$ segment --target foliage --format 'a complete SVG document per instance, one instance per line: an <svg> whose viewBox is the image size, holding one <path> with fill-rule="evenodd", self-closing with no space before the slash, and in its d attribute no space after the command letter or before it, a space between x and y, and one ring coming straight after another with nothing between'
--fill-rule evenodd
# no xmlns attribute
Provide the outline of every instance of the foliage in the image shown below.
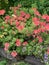
<svg viewBox="0 0 49 65"><path fill-rule="evenodd" d="M4 61L6 60L2 61L1 60L0 65L6 65L6 61Z"/></svg>
<svg viewBox="0 0 49 65"><path fill-rule="evenodd" d="M43 1L39 0L11 0L13 1L9 0L2 0L4 1L0 0L0 9L4 9L8 10L10 6L18 6L16 5L20 4L24 7L28 7L28 8L32 6L35 6L36 6L41 14L45 13L49 14L49 0L45 1L47 0L41 0ZM36 3L37 4L35 4L35 3ZM5 9L5 7L6 7L6 8ZM33 4L34 4L34 5L33 5Z"/></svg>
<svg viewBox="0 0 49 65"><path fill-rule="evenodd" d="M32 0L11 0L13 1L9 0L2 0L4 1L0 0L0 7L1 5L0 9L3 8L7 7L6 8L7 10L9 6L17 6L18 4L22 4L22 6L29 7L31 6L32 2Z"/></svg>
<svg viewBox="0 0 49 65"><path fill-rule="evenodd" d="M20 54L21 55L34 55L38 57L38 56L43 59L44 59L44 55L45 53L49 55L49 47L48 49L49 45L49 14L48 16L49 12L49 0L48 1L44 0L40 1L42 0L24 0L26 1L22 0L11 0L13 1L9 0L0 0L0 7L1 5L0 9L6 9L6 11L4 10L0 10L0 43L2 44L0 44L4 49L6 51L9 53L12 53L10 54L14 57Z"/></svg>
<svg viewBox="0 0 49 65"><path fill-rule="evenodd" d="M31 65L27 63L26 63L22 61L20 62L19 62L13 65Z"/></svg>
<svg viewBox="0 0 49 65"><path fill-rule="evenodd" d="M44 0L40 1L42 0L37 0L36 5L37 3L38 10L39 10L41 14L45 13L49 14L49 0L45 1L47 0Z"/></svg>

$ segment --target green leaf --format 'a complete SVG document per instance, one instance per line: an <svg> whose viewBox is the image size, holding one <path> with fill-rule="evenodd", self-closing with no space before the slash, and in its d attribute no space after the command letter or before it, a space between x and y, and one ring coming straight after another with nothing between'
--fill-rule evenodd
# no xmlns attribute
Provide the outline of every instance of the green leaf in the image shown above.
<svg viewBox="0 0 49 65"><path fill-rule="evenodd" d="M0 65L6 65L6 61L4 61L6 60L2 61L1 60Z"/></svg>

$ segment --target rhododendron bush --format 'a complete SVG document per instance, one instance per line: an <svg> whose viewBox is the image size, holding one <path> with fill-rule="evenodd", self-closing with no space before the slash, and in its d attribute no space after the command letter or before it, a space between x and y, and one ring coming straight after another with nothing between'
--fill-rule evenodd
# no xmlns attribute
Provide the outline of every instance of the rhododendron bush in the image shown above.
<svg viewBox="0 0 49 65"><path fill-rule="evenodd" d="M45 14L41 15L37 9L38 8L29 8L31 9L24 8L20 5L16 6L18 7L10 7L10 10L8 11L8 15L5 10L0 10L0 44L4 49L5 51L9 53L14 57L15 57L20 54L21 55L33 55L38 56L43 59L43 55L46 54L48 54L49 56L49 46L48 48L49 44L49 15Z"/></svg>

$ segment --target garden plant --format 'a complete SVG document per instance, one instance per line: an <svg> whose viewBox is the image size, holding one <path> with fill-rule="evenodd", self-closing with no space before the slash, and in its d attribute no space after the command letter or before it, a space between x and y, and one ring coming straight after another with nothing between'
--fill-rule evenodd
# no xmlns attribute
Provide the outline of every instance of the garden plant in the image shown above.
<svg viewBox="0 0 49 65"><path fill-rule="evenodd" d="M3 1L0 1L0 5L1 5L0 10L0 56L3 56L7 59L11 61L11 60L15 60L12 62L16 61L16 62L18 61L25 60L21 62L17 64L16 63L12 65L25 65L25 63L24 62L24 61L27 62L32 63L31 61L33 60L33 59L29 62L28 58L30 59L31 57L33 58L33 55L37 60L37 65L39 61L39 64L41 60L41 63L45 63L45 65L49 65L49 9L48 11L49 5L46 3L49 3L49 1L47 2L46 0L40 1L39 2L35 0L34 2L34 0L31 2L30 0L28 1L29 3L27 4L27 1L17 0L18 1L13 0L12 1L10 0L6 0L8 1L4 0L5 5L3 8L3 5L1 3ZM3 65L7 64L6 63L6 61L4 62L5 61L1 62L2 64ZM15 3L12 3L12 2L13 1ZM6 5L7 9L5 7ZM36 62L36 61L34 58L35 62ZM40 61L38 60L39 58L40 60ZM26 65L29 65L28 63ZM10 3L10 2L11 1L11 4Z"/></svg>

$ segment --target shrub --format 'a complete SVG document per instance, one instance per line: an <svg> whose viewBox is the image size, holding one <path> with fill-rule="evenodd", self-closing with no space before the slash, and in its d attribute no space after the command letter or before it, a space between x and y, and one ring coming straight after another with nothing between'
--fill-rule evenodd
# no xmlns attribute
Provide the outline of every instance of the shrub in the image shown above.
<svg viewBox="0 0 49 65"><path fill-rule="evenodd" d="M8 16L7 14L4 15L5 12L1 12L4 10L0 10L1 14L0 12L1 19L0 17L0 24L1 22L0 27L0 42L1 46L5 49L4 50L9 52L9 54L10 52L12 56L15 57L20 54L21 55L33 55L33 54L38 57L38 56L43 59L44 57L44 55L45 53L49 55L49 47L48 49L49 43L49 15L45 14L41 15L37 9L38 8L32 8L28 9L28 8L21 7L21 5L16 6L18 7L10 7L10 10L7 12L9 12Z"/></svg>

